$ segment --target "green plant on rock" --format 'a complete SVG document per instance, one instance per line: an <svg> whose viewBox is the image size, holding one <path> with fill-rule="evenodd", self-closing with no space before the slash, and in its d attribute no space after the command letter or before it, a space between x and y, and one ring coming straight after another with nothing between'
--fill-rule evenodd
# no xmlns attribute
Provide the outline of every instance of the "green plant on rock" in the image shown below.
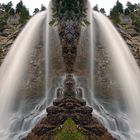
<svg viewBox="0 0 140 140"><path fill-rule="evenodd" d="M16 6L16 14L17 12L20 16L20 20L19 20L21 24L22 22L24 24L29 18L29 11L23 3L21 0Z"/></svg>
<svg viewBox="0 0 140 140"><path fill-rule="evenodd" d="M106 15L106 12L104 8L101 8L100 11L102 14Z"/></svg>
<svg viewBox="0 0 140 140"><path fill-rule="evenodd" d="M42 3L41 7L41 11L45 11L46 9L46 8Z"/></svg>
<svg viewBox="0 0 140 140"><path fill-rule="evenodd" d="M4 11L8 13L9 13L13 5L11 1L6 4L2 4L1 6Z"/></svg>
<svg viewBox="0 0 140 140"><path fill-rule="evenodd" d="M66 120L61 129L61 130L58 131L54 137L54 140L85 140L85 137L81 131L80 133L80 129L79 131L76 125L72 119L67 119L69 120Z"/></svg>
<svg viewBox="0 0 140 140"><path fill-rule="evenodd" d="M20 23L25 23L29 18L29 11L25 8L27 7L23 7L20 14Z"/></svg>
<svg viewBox="0 0 140 140"><path fill-rule="evenodd" d="M89 25L89 22L87 20L87 16L86 11L87 13L87 7L86 9L84 0L55 0L53 1L54 7L52 9L52 13L53 13L51 22L50 23L51 27L52 25L56 25L60 22L67 21L69 21L67 20L77 22L84 26Z"/></svg>
<svg viewBox="0 0 140 140"><path fill-rule="evenodd" d="M138 32L140 32L140 19L138 17L135 22L135 25Z"/></svg>
<svg viewBox="0 0 140 140"><path fill-rule="evenodd" d="M33 13L34 15L40 12L41 11L37 8L35 8Z"/></svg>
<svg viewBox="0 0 140 140"><path fill-rule="evenodd" d="M123 5L118 1L120 0L117 0L116 5L112 8L110 12L110 16L114 24L116 24L120 23L120 17L119 19L120 14L123 14Z"/></svg>
<svg viewBox="0 0 140 140"><path fill-rule="evenodd" d="M6 25L6 18L3 16L1 16L0 19L0 31L2 31L3 30L5 25Z"/></svg>
<svg viewBox="0 0 140 140"><path fill-rule="evenodd" d="M120 22L118 9L117 8L115 5L112 10L110 12L110 16L114 24L118 24Z"/></svg>
<svg viewBox="0 0 140 140"><path fill-rule="evenodd" d="M128 1L126 5L127 5L129 12L134 12L137 8L137 4L132 4L132 3Z"/></svg>
<svg viewBox="0 0 140 140"><path fill-rule="evenodd" d="M119 0L117 0L116 5L117 10L119 14L122 14L123 12L123 7L122 3L119 2Z"/></svg>
<svg viewBox="0 0 140 140"><path fill-rule="evenodd" d="M93 8L94 11L99 11L98 4L96 4Z"/></svg>

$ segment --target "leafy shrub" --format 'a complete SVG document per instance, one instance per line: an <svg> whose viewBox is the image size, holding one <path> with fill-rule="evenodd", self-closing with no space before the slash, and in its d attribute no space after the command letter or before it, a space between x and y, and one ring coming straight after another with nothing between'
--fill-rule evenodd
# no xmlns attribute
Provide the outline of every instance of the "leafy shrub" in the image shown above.
<svg viewBox="0 0 140 140"><path fill-rule="evenodd" d="M120 22L118 9L117 8L115 5L112 10L110 12L110 16L112 20L112 21L114 24L118 24Z"/></svg>
<svg viewBox="0 0 140 140"><path fill-rule="evenodd" d="M16 6L16 13L20 14L20 23L24 23L28 20L29 16L29 12L27 8L25 7L27 6L24 6L22 1L20 1Z"/></svg>
<svg viewBox="0 0 140 140"><path fill-rule="evenodd" d="M0 16L0 31L2 31L3 30L5 25L6 25L6 18L4 16Z"/></svg>
<svg viewBox="0 0 140 140"><path fill-rule="evenodd" d="M118 24L120 21L119 17L121 13L122 15L123 13L123 5L118 1L117 1L115 6L111 9L110 14L110 16L114 24Z"/></svg>
<svg viewBox="0 0 140 140"><path fill-rule="evenodd" d="M135 22L135 24L137 31L139 31L140 33L140 19L138 17Z"/></svg>
<svg viewBox="0 0 140 140"><path fill-rule="evenodd" d="M61 129L62 130L59 130L56 134L54 138L54 140L85 140L85 137L81 131L79 131L76 125L72 119L67 119L69 120L66 120Z"/></svg>

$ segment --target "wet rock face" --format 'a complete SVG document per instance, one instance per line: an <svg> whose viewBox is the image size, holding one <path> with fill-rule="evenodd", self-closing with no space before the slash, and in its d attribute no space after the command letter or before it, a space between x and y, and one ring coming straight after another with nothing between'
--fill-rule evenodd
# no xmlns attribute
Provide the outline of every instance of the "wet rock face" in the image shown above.
<svg viewBox="0 0 140 140"><path fill-rule="evenodd" d="M62 52L63 60L65 64L65 72L68 73L73 73L74 71L74 65L76 60L77 54L77 48L79 41L81 30L81 26L85 26L89 25L89 21L87 19L87 0L71 0L67 1L57 0L53 0L52 3L52 20L50 21L50 25L58 25L58 31L61 44L62 48Z"/></svg>
<svg viewBox="0 0 140 140"><path fill-rule="evenodd" d="M76 60L77 52L77 48L79 40L80 34L80 25L78 23L71 21L68 21L60 23L59 28L59 35L62 47L62 52L63 58L65 65L66 72L71 73L74 71L74 65Z"/></svg>
<svg viewBox="0 0 140 140"><path fill-rule="evenodd" d="M71 93L67 93L70 91L68 90L57 90L57 99L53 101L53 105L47 108L46 111L47 112L46 115L36 126L27 137L22 140L44 140L44 138L51 140L54 140L54 136L57 131L68 119L72 119L77 126L83 133L85 136L85 140L93 139L104 140L117 140L111 136L111 135L104 127L92 114L93 109L90 107L86 105L86 101L81 98L82 96L83 93L80 93L80 97L80 98L77 98L76 95L79 94L78 91L80 90L76 90L76 88L74 84L72 84L71 89L73 89L75 96L69 96ZM69 85L72 81L74 83L72 76L68 75L65 80L64 83L69 83ZM82 92L82 90L79 91Z"/></svg>
<svg viewBox="0 0 140 140"><path fill-rule="evenodd" d="M1 65L10 48L13 43L15 39L19 33L21 31L22 27L21 25L12 25L12 26L11 25L7 26L3 31L0 31L0 65Z"/></svg>
<svg viewBox="0 0 140 140"><path fill-rule="evenodd" d="M120 33L128 45L132 53L136 60L138 65L140 66L140 31L139 33L133 25L118 25L118 26L117 28Z"/></svg>
<svg viewBox="0 0 140 140"><path fill-rule="evenodd" d="M43 140L43 136L46 136L47 134L48 138L50 133L50 137L53 138L57 128L64 124L65 121L70 118L73 120L84 133L85 136L89 136L91 138L102 140L114 140L116 139L112 137L103 126L101 123L99 123L97 119L92 116L92 108L88 106L86 106L86 102L84 100L80 100L75 98L69 97L58 100L57 99L53 102L53 106L50 107L45 110L47 110L47 114L45 118L37 125L27 137L22 140L34 140L34 138L36 138L42 140ZM90 138L86 139L89 140L89 139Z"/></svg>

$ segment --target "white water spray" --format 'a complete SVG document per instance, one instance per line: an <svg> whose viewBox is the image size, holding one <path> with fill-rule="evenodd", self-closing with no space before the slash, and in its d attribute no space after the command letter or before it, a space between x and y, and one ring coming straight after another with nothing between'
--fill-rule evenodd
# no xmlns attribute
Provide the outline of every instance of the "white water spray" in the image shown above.
<svg viewBox="0 0 140 140"><path fill-rule="evenodd" d="M17 94L21 86L21 84L23 80L24 75L27 69L27 65L28 65L32 50L37 44L39 40L39 36L38 32L40 31L41 25L45 16L45 12L43 12L33 17L27 24L16 40L7 56L2 65L0 71L0 121L1 119L0 126L0 138L1 140L5 140L8 139L4 136L3 137L3 132L7 133L5 135L8 136L8 130L10 126L10 118L12 114L13 105Z"/></svg>
<svg viewBox="0 0 140 140"><path fill-rule="evenodd" d="M130 131L130 136L132 136L131 140L139 140L140 136L140 120L139 122L140 114L139 110L140 102L140 71L138 66L128 47L113 25L109 20L108 18L101 14L97 12L93 12L93 17L96 22L98 26L98 29L97 29L101 36L102 40L100 40L108 52L110 56L112 62L112 66L115 74L115 76L120 86L120 89L122 93L123 99L127 106L126 112L122 112L120 110L120 116L124 113L128 118L128 123Z"/></svg>

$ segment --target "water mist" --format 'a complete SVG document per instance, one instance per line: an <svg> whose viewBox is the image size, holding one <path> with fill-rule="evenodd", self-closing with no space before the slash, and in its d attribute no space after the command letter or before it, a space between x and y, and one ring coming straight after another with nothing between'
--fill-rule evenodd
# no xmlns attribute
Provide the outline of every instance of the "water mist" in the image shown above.
<svg viewBox="0 0 140 140"><path fill-rule="evenodd" d="M27 65L29 62L29 61L34 45L35 47L39 40L38 32L40 31L41 25L42 22L45 17L45 12L43 12L33 17L27 24L16 40L12 46L1 67L0 72L0 116L0 120L2 120L0 124L0 139L2 140L6 140L9 133L9 130L11 122L10 118L12 114L12 111L16 96L21 86L22 80L23 82L24 75L27 69ZM3 131L5 135L3 137Z"/></svg>
<svg viewBox="0 0 140 140"><path fill-rule="evenodd" d="M108 18L101 14L97 12L93 12L93 15L94 21L98 24L97 31L100 32L101 38L100 42L102 43L110 56L111 60L112 69L117 81L119 83L119 87L121 92L124 104L126 104L126 108L125 111L121 109L120 110L120 117L122 113L122 119L124 114L126 115L130 131L130 138L125 137L120 139L133 139L138 140L140 136L140 126L139 121L140 115L139 111L140 101L140 76L140 71L138 66L128 47L113 25L109 20ZM114 101L116 100L118 99L114 99Z"/></svg>

